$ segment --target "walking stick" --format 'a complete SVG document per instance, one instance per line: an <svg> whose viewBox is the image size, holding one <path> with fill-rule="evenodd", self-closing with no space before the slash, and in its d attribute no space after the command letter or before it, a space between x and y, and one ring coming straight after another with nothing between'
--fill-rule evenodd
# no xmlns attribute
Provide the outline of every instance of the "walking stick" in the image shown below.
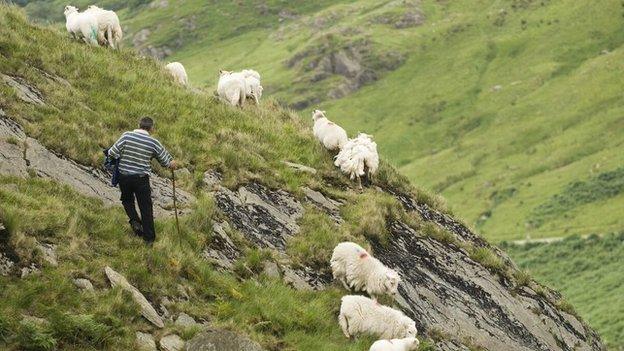
<svg viewBox="0 0 624 351"><path fill-rule="evenodd" d="M171 169L173 188L173 202L175 214L175 218L177 233L180 241L181 241L181 237L179 223L178 214L177 201L176 190L175 173L173 169Z"/></svg>

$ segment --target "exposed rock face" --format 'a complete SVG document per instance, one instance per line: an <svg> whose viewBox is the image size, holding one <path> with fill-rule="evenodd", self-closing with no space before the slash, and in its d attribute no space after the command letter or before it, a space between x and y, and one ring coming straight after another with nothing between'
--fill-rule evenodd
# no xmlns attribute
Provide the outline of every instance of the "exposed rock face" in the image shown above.
<svg viewBox="0 0 624 351"><path fill-rule="evenodd" d="M119 286L122 289L130 292L134 300L141 308L141 313L146 319L159 328L163 328L164 324L161 318L153 307L140 291L129 283L126 278L109 267L105 267L105 273L113 287Z"/></svg>
<svg viewBox="0 0 624 351"><path fill-rule="evenodd" d="M222 223L213 223L213 237L210 244L202 253L202 257L225 269L232 269L234 261L240 257L240 252L233 241L232 241L227 233L229 226L228 222Z"/></svg>
<svg viewBox="0 0 624 351"><path fill-rule="evenodd" d="M196 335L194 338L187 342L186 351L263 351L263 349L256 343L243 336L237 334L230 331L222 330L209 330Z"/></svg>
<svg viewBox="0 0 624 351"><path fill-rule="evenodd" d="M236 193L222 186L215 194L217 204L221 210L229 216L232 223L237 229L244 233L249 240L260 247L276 249L280 251L285 250L287 239L300 230L296 222L303 214L303 206L289 194L281 190L272 191L257 183L252 183L248 185L240 187Z"/></svg>
<svg viewBox="0 0 624 351"><path fill-rule="evenodd" d="M84 195L101 199L106 205L120 205L120 194L118 189L110 186L110 176L102 170L84 166L64 157L56 155L36 140L27 136L20 125L5 116L0 115L0 175L23 177L28 177L30 173L68 185L78 192ZM151 180L155 216L173 215L172 208L172 187L171 180L152 175ZM177 189L178 204L183 208L195 199L192 195L182 190Z"/></svg>
<svg viewBox="0 0 624 351"><path fill-rule="evenodd" d="M471 259L463 249L439 242L432 238L420 236L405 224L398 222L388 224L392 239L386 247L373 243L374 254L385 264L399 271L403 279L399 289L400 295L398 301L404 311L417 322L419 331L435 331L449 336L456 341L447 342L440 348L446 350L466 350L461 344L468 340L473 344L489 350L601 350L599 339L593 331L583 326L577 318L558 310L545 298L525 287L514 292L513 286ZM458 236L463 234L453 231Z"/></svg>
<svg viewBox="0 0 624 351"><path fill-rule="evenodd" d="M19 77L14 77L2 74L0 74L0 77L5 83L13 88L19 98L25 102L34 104L39 105L45 105L42 93L23 79Z"/></svg>
<svg viewBox="0 0 624 351"><path fill-rule="evenodd" d="M43 260L49 264L50 265L54 267L58 266L58 263L56 251L56 246L52 244L40 243L39 242L37 246L43 257Z"/></svg>
<svg viewBox="0 0 624 351"><path fill-rule="evenodd" d="M341 217L339 208L340 204L339 202L324 196L323 194L317 191L311 189L307 187L301 188L305 194L307 199L328 214L332 219L338 223L342 223L344 221Z"/></svg>

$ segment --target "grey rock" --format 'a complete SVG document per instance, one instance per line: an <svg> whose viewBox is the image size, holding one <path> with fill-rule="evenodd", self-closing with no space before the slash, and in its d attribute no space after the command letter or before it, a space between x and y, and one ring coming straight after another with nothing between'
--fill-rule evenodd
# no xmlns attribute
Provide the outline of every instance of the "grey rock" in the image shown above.
<svg viewBox="0 0 624 351"><path fill-rule="evenodd" d="M260 345L244 336L225 330L208 330L197 335L189 341L187 342L186 351L264 351Z"/></svg>
<svg viewBox="0 0 624 351"><path fill-rule="evenodd" d="M335 220L338 224L344 222L340 215L339 202L332 199L326 197L321 193L307 187L303 187L302 189L307 199L317 206L323 210Z"/></svg>
<svg viewBox="0 0 624 351"><path fill-rule="evenodd" d="M293 287L294 289L307 291L308 290L313 290L312 286L292 268L288 266L283 266L283 279L285 283Z"/></svg>
<svg viewBox="0 0 624 351"><path fill-rule="evenodd" d="M174 334L171 334L161 338L160 343L160 349L163 351L180 351L184 349L185 343L179 336Z"/></svg>
<svg viewBox="0 0 624 351"><path fill-rule="evenodd" d="M15 263L10 259L4 253L0 252L0 276L6 276L10 275L13 270L15 266Z"/></svg>
<svg viewBox="0 0 624 351"><path fill-rule="evenodd" d="M22 279L27 277L31 275L35 275L40 273L40 271L38 267L33 263L32 262L29 266L21 268L21 272L20 276Z"/></svg>
<svg viewBox="0 0 624 351"><path fill-rule="evenodd" d="M202 257L224 269L231 270L234 265L234 261L240 257L240 251L227 233L229 226L227 222L213 223L213 235L211 243L206 247L202 253Z"/></svg>
<svg viewBox="0 0 624 351"><path fill-rule="evenodd" d="M50 265L54 267L58 266L58 261L56 251L56 246L51 244L42 243L38 243L37 246L38 250L42 253L43 259L46 262Z"/></svg>
<svg viewBox="0 0 624 351"><path fill-rule="evenodd" d="M141 332L137 332L135 333L136 337L136 345L138 350L141 351L157 351L157 348L156 343L154 337L150 334Z"/></svg>
<svg viewBox="0 0 624 351"><path fill-rule="evenodd" d="M0 73L0 77L5 83L13 88L19 98L25 102L34 104L39 105L43 105L45 104L42 93L39 90L22 78L18 77L15 77L3 74Z"/></svg>
<svg viewBox="0 0 624 351"><path fill-rule="evenodd" d="M284 251L286 246L286 240L300 230L296 222L303 214L303 207L293 196L282 190L272 191L257 183L251 183L241 187L235 192L223 187L218 187L214 194L217 205L229 219L236 229L240 231L253 243L263 248L272 248Z"/></svg>
<svg viewBox="0 0 624 351"><path fill-rule="evenodd" d="M183 312L178 315L178 317L175 322L175 325L183 327L190 327L198 325L194 318Z"/></svg>
<svg viewBox="0 0 624 351"><path fill-rule="evenodd" d="M140 291L129 283L125 277L115 271L110 267L106 266L105 269L105 273L113 287L119 286L122 289L130 292L134 300L141 308L141 313L146 319L159 328L163 328L164 324L161 318L153 307Z"/></svg>
<svg viewBox="0 0 624 351"><path fill-rule="evenodd" d="M332 279L330 272L322 272L306 267L300 267L294 268L287 264L283 264L281 267L283 274L283 281L292 287L297 290L323 290Z"/></svg>
<svg viewBox="0 0 624 351"><path fill-rule="evenodd" d="M142 46L148 41L149 37L151 34L151 30L150 30L146 28L140 30L133 36L132 43L133 41L133 46L137 48Z"/></svg>
<svg viewBox="0 0 624 351"><path fill-rule="evenodd" d="M362 68L357 58L351 55L344 51L340 51L332 55L332 64L334 73L348 77L355 77L362 69Z"/></svg>
<svg viewBox="0 0 624 351"><path fill-rule="evenodd" d="M218 186L221 183L222 179L222 175L216 171L212 170L211 170L204 172L204 176L203 181L205 185L211 188Z"/></svg>
<svg viewBox="0 0 624 351"><path fill-rule="evenodd" d="M280 271L279 266L274 262L270 262L270 261L264 263L263 271L264 272L262 273L271 278L276 278L274 279L280 278Z"/></svg>
<svg viewBox="0 0 624 351"><path fill-rule="evenodd" d="M317 170L311 167L299 164L286 161L282 161L283 163L297 171L304 172L312 174L316 174L317 172Z"/></svg>
<svg viewBox="0 0 624 351"><path fill-rule="evenodd" d="M94 291L94 288L92 282L87 279L82 278L78 278L73 280L74 285L80 289L86 291Z"/></svg>
<svg viewBox="0 0 624 351"><path fill-rule="evenodd" d="M0 117L0 175L15 176L25 178L29 177L29 171L40 177L50 179L68 185L83 195L100 199L107 205L115 205L120 206L119 197L119 190L110 186L110 176L102 170L81 165L69 159L57 155L45 147L35 139L27 137L20 125L6 117ZM150 178L152 189L152 194L155 215L159 217L173 215L172 186L171 181L153 174ZM181 189L177 189L178 204L185 214L188 210L188 204L194 201L194 196ZM6 141L10 138L20 140L19 146Z"/></svg>

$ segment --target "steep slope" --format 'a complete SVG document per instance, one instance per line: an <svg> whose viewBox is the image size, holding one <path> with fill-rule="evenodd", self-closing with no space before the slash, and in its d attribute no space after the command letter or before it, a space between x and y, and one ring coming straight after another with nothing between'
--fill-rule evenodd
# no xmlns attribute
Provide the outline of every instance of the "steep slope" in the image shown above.
<svg viewBox="0 0 624 351"><path fill-rule="evenodd" d="M576 182L592 183L621 173L622 155L622 107L621 91L623 26L621 5L618 1L582 2L569 0L443 1L345 1L301 2L263 1L245 2L157 1L141 5L141 1L128 5L112 0L103 3L120 9L127 31L128 45L135 44L146 53L185 63L194 85L215 86L218 69L257 68L263 75L266 92L291 106L306 110L320 106L336 121L347 126L351 133L363 130L375 135L382 153L413 181L444 194L453 204L454 210L494 241L611 231L622 227L624 221L613 209L623 207L622 184L610 182L611 191L590 197ZM61 1L30 3L27 8L36 16L38 7L46 7L45 17L60 15Z"/></svg>
<svg viewBox="0 0 624 351"><path fill-rule="evenodd" d="M563 241L551 244L511 245L505 248L508 253L521 268L530 270L538 280L553 286L560 287L561 291L586 319L589 323L600 331L601 335L611 350L624 350L624 330L622 317L624 306L623 298L624 294L624 272L619 266L624 260L624 234L620 233L602 236L591 236L585 239L578 237L570 237Z"/></svg>
<svg viewBox="0 0 624 351"><path fill-rule="evenodd" d="M49 149L82 167L85 177L100 166L100 147L106 146L144 114L156 116L158 137L185 163L188 174L180 173L182 186L196 199L181 222L182 234L176 236L172 219L161 217L157 223L158 239L154 247L145 247L138 239L130 237L121 208L106 206L106 197L77 191L76 186L59 184L59 178L49 177L44 164L17 175L0 166L0 286L0 345L9 349L132 349L137 330L161 340L175 333L193 345L208 337L200 329L231 329L250 336L268 350L365 350L373 340L364 337L351 341L343 337L335 321L341 295L348 293L330 282L327 263L333 246L341 240L355 240L370 248L382 261L399 270L404 278L396 304L418 322L420 336L430 340L422 348L446 350L488 349L535 350L602 350L601 338L578 318L558 294L537 284L517 269L505 255L446 213L438 198L414 188L385 163L373 186L361 194L332 166L331 157L312 139L309 122L269 101L260 108L233 109L217 102L209 92L180 89L166 76L160 63L138 57L130 50L115 52L71 42L56 30L29 25L18 10L0 4L0 71L6 79L0 82L0 106L3 129L0 153L5 156L17 146L26 151L35 140L47 149L39 155L49 155ZM110 286L104 267L110 267L125 276L157 311L152 320L164 320L164 329L149 324L127 290ZM314 168L304 173L285 164L286 160ZM180 323L184 312L205 324ZM73 284L83 285L86 278L94 285L93 291L81 291ZM23 134L4 134L4 129L16 130L23 126Z"/></svg>

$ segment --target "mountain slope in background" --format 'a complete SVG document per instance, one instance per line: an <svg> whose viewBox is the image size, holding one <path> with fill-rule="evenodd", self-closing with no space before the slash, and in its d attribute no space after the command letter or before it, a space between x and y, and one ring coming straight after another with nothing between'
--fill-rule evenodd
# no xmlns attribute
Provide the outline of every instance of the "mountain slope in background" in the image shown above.
<svg viewBox="0 0 624 351"><path fill-rule="evenodd" d="M119 9L126 31L127 45L134 45L149 55L184 62L193 85L215 87L218 69L257 68L262 74L266 93L287 104L306 111L319 107L328 111L328 117L346 126L352 135L360 130L374 135L384 156L412 180L445 195L453 205L453 210L494 241L607 232L621 228L624 220L618 214L624 206L622 178L624 110L620 81L623 73L624 9L619 1L583 2L570 0L442 1L249 1L182 1L124 2L109 0L100 4ZM29 2L26 8L35 15L45 10L46 19L58 20L63 4L57 0L50 2ZM602 183L610 189L599 194L589 194L584 184ZM79 0L81 6L91 2Z"/></svg>
<svg viewBox="0 0 624 351"><path fill-rule="evenodd" d="M15 175L11 167L0 168L0 345L10 350L99 349L132 349L138 331L142 339L151 335L158 341L187 340L191 351L213 334L230 335L225 329L249 336L268 350L364 350L373 342L370 338L346 339L335 322L340 299L347 292L329 282L328 259L337 241L354 240L370 248L383 262L401 271L404 281L395 304L417 321L423 349L456 350L478 349L549 350L603 350L601 338L585 324L559 294L542 286L517 269L507 256L449 215L435 197L413 187L390 166L383 164L373 186L360 193L333 167L331 156L311 137L311 124L270 100L260 107L232 108L218 102L209 91L183 89L173 84L160 62L136 56L132 49L118 52L70 41L57 30L30 25L17 9L1 5L0 10L0 165L19 165L27 170ZM188 167L179 173L179 183L195 201L185 209L179 236L171 217L158 218L158 241L150 248L129 234L121 208L106 206L105 196L85 197L81 188L104 182L100 176L101 146L107 146L146 113L156 117L157 136ZM124 275L143 295L141 310L134 302L138 291L129 292L114 271ZM62 162L72 163L72 171L59 178L49 171ZM282 161L300 162L317 171L300 173ZM81 177L81 184L72 184L72 177Z"/></svg>

